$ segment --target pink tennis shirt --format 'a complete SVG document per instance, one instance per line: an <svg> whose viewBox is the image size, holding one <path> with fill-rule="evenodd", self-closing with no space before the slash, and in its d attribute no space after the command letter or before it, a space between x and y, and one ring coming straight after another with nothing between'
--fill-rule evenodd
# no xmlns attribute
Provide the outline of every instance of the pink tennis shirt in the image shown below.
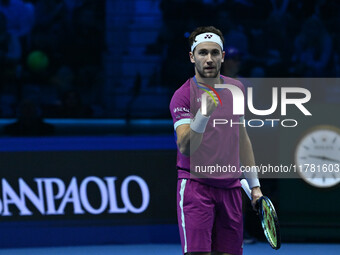
<svg viewBox="0 0 340 255"><path fill-rule="evenodd" d="M216 187L223 188L235 188L241 186L238 177L240 176L239 145L239 137L240 119L241 115L233 115L233 96L229 89L224 88L222 89L216 89L221 99L222 104L219 104L210 117L201 143L198 149L189 157L184 155L178 150L177 155L178 179L194 179L202 183ZM174 94L170 103L170 109L175 131L178 126L185 124L190 124L192 118L194 117L201 106L201 95L206 92L201 88L208 89L198 84L194 77L187 80ZM241 89L244 95L244 85L239 81L221 75L224 84L234 85ZM227 123L225 124L216 124L217 118L219 123Z"/></svg>

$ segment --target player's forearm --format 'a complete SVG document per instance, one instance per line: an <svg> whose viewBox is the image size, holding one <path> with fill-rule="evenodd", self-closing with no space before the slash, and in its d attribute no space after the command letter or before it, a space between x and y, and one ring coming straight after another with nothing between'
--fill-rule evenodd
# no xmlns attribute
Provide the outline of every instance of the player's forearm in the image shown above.
<svg viewBox="0 0 340 255"><path fill-rule="evenodd" d="M188 126L188 127L182 134L178 139L177 143L179 150L183 155L188 156L192 155L197 149L200 145L202 141L203 135L203 133L198 133L194 131Z"/></svg>
<svg viewBox="0 0 340 255"><path fill-rule="evenodd" d="M260 186L260 183L258 177L257 170L255 166L255 159L253 151L251 142L245 128L244 127L241 131L240 136L240 159L243 166L252 167L247 169L248 170L244 172L244 175L249 185L252 190ZM257 197L256 194L260 193L255 190L253 191L255 192L253 197Z"/></svg>
<svg viewBox="0 0 340 255"><path fill-rule="evenodd" d="M184 127L184 129L179 132L177 132L178 138L178 147L180 151L183 155L189 156L193 154L201 144L203 136L204 133L210 117L202 115L200 110L198 110L195 116L191 121L190 125Z"/></svg>
<svg viewBox="0 0 340 255"><path fill-rule="evenodd" d="M255 159L253 151L251 142L248 135L246 134L242 137L241 135L240 140L240 160L243 166L255 166Z"/></svg>

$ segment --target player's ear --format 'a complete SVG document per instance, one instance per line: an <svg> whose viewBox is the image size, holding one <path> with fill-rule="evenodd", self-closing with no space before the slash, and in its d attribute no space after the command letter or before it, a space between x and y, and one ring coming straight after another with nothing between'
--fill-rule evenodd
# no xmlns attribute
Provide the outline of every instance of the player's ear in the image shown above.
<svg viewBox="0 0 340 255"><path fill-rule="evenodd" d="M224 63L225 53L225 51L223 51L222 54L222 61L220 62Z"/></svg>
<svg viewBox="0 0 340 255"><path fill-rule="evenodd" d="M194 53L193 52L189 52L189 55L191 63L195 63L194 57Z"/></svg>

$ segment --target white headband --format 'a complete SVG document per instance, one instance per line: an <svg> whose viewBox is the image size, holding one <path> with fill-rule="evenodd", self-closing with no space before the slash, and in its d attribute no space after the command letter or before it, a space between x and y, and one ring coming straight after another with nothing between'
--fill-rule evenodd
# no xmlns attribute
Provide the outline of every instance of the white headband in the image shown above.
<svg viewBox="0 0 340 255"><path fill-rule="evenodd" d="M196 46L201 43L206 42L213 42L218 44L221 48L223 51L223 44L221 38L216 34L208 32L209 33L206 33L200 34L196 36L194 42L191 47L191 52L193 52Z"/></svg>

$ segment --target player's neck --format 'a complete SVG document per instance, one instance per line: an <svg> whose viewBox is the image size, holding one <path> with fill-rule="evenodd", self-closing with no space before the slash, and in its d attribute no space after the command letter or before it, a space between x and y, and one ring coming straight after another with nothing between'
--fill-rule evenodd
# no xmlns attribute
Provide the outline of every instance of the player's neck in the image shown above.
<svg viewBox="0 0 340 255"><path fill-rule="evenodd" d="M223 81L221 77L220 78L220 74L218 74L216 78L203 78L198 74L196 74L195 77L197 81L197 83L201 85L202 86L206 86L203 84L208 84L210 86L214 87L215 84L219 84L223 83Z"/></svg>

